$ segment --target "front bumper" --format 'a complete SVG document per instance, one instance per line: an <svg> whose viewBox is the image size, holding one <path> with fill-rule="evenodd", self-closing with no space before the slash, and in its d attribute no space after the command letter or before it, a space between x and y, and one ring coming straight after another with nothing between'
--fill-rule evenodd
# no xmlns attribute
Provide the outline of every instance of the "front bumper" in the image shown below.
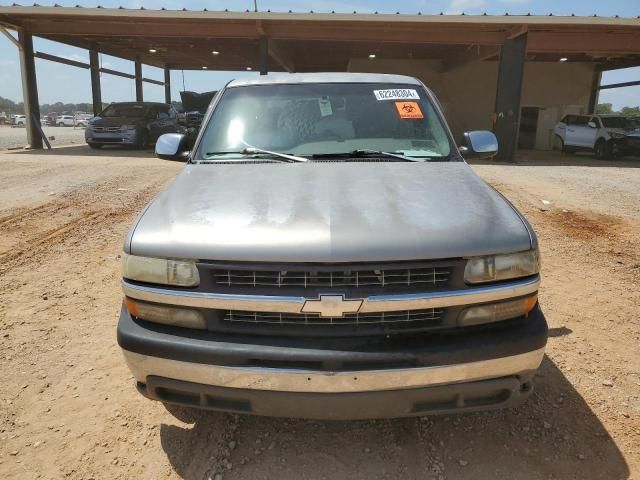
<svg viewBox="0 0 640 480"><path fill-rule="evenodd" d="M614 145L617 153L624 155L640 155L640 138L636 137L632 137L630 138L626 138L614 141Z"/></svg>
<svg viewBox="0 0 640 480"><path fill-rule="evenodd" d="M487 328L464 328L452 334L429 334L399 338L300 339L252 337L180 329L156 325L134 319L123 308L118 327L118 341L141 392L152 399L203 408L265 415L331 419L392 417L496 408L517 405L531 393L531 377L542 361L547 335L546 321L538 307L529 315Z"/></svg>
<svg viewBox="0 0 640 480"><path fill-rule="evenodd" d="M190 407L221 411L279 417L327 420L349 420L419 416L429 414L459 413L513 407L518 406L532 393L531 372L524 375L446 385L396 390L361 392L334 393L281 392L265 390L228 388L194 383L153 376L147 377L147 384L137 383L138 390L149 399Z"/></svg>
<svg viewBox="0 0 640 480"><path fill-rule="evenodd" d="M111 145L135 145L137 141L137 133L120 132L116 131L112 132L97 132L87 128L85 131L85 140L88 144Z"/></svg>

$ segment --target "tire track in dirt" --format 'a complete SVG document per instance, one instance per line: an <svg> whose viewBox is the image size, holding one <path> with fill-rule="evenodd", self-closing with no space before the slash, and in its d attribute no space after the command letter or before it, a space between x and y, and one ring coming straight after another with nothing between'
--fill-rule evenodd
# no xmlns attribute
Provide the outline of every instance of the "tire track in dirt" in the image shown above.
<svg viewBox="0 0 640 480"><path fill-rule="evenodd" d="M21 220L28 216L36 214L47 208L50 204L44 204L32 208L24 209L20 209L15 213L0 217L0 226L4 226L11 223Z"/></svg>
<svg viewBox="0 0 640 480"><path fill-rule="evenodd" d="M165 182L160 180L154 182L137 191L113 188L114 184L120 185L127 179L123 177L114 179L90 189L85 189L64 195L61 199L4 217L4 226L11 225L11 232L17 234L34 232L28 235L28 239L0 253L0 277L15 268L38 260L45 251L66 241L86 240L97 228L106 223L112 224L132 216L147 203ZM65 213L73 218L70 221L65 218ZM26 218L28 222L19 222Z"/></svg>

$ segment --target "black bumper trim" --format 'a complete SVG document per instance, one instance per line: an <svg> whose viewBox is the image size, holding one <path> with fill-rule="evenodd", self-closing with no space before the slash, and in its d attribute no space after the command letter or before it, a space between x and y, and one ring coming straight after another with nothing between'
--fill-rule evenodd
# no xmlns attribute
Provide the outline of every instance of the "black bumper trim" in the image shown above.
<svg viewBox="0 0 640 480"><path fill-rule="evenodd" d="M154 376L147 377L147 384L138 383L137 388L145 397L166 403L211 410L269 416L331 420L347 420L400 417L480 411L519 406L532 392L531 373L527 372L522 376L512 376L495 379L413 389L348 393L305 393L239 389L205 385Z"/></svg>

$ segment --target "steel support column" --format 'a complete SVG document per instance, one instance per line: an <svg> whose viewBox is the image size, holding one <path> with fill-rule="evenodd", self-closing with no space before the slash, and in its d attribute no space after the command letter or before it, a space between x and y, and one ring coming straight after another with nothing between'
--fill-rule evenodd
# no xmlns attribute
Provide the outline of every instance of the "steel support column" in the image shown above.
<svg viewBox="0 0 640 480"><path fill-rule="evenodd" d="M499 147L497 158L500 160L513 162L515 158L520 122L520 105L527 46L527 33L506 40L501 49L498 71L497 91L496 95L494 131L498 139Z"/></svg>
<svg viewBox="0 0 640 480"><path fill-rule="evenodd" d="M165 103L170 104L171 104L171 90L170 75L171 71L169 67L165 66L164 71L164 81L165 99Z"/></svg>
<svg viewBox="0 0 640 480"><path fill-rule="evenodd" d="M143 86L142 65L139 57L135 57L135 83L136 97L136 101L141 102L143 101Z"/></svg>
<svg viewBox="0 0 640 480"><path fill-rule="evenodd" d="M268 75L268 63L269 55L268 42L268 38L264 36L260 37L259 50L259 57L260 75Z"/></svg>
<svg viewBox="0 0 640 480"><path fill-rule="evenodd" d="M94 116L97 116L102 110L101 81L100 76L99 53L93 49L89 51L91 82L92 95L93 111Z"/></svg>
<svg viewBox="0 0 640 480"><path fill-rule="evenodd" d="M595 69L593 75L588 109L588 113L595 113L597 105L602 75L602 71Z"/></svg>
<svg viewBox="0 0 640 480"><path fill-rule="evenodd" d="M18 33L18 38L21 48L19 49L20 57L24 106L26 118L27 139L28 143L32 149L43 149L43 141L34 123L33 117L39 121L40 117L39 100L38 95L35 62L32 35L21 29Z"/></svg>

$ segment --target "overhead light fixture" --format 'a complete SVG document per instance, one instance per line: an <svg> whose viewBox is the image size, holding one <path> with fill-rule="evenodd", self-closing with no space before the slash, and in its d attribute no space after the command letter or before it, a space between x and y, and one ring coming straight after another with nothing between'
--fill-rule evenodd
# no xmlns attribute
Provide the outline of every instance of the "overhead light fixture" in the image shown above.
<svg viewBox="0 0 640 480"><path fill-rule="evenodd" d="M568 60L568 58L566 57L562 57L558 60L561 62L567 62Z"/></svg>
<svg viewBox="0 0 640 480"><path fill-rule="evenodd" d="M251 71L252 69L252 67L246 67L247 72L248 71Z"/></svg>
<svg viewBox="0 0 640 480"><path fill-rule="evenodd" d="M211 52L213 55L219 55L220 52L215 50Z"/></svg>
<svg viewBox="0 0 640 480"><path fill-rule="evenodd" d="M207 70L209 68L207 66L203 66L202 68L203 70Z"/></svg>
<svg viewBox="0 0 640 480"><path fill-rule="evenodd" d="M151 48L150 50L149 48L149 53L155 53L158 51L155 49Z"/></svg>
<svg viewBox="0 0 640 480"><path fill-rule="evenodd" d="M376 54L370 54L369 53L368 58L372 59L376 58Z"/></svg>

